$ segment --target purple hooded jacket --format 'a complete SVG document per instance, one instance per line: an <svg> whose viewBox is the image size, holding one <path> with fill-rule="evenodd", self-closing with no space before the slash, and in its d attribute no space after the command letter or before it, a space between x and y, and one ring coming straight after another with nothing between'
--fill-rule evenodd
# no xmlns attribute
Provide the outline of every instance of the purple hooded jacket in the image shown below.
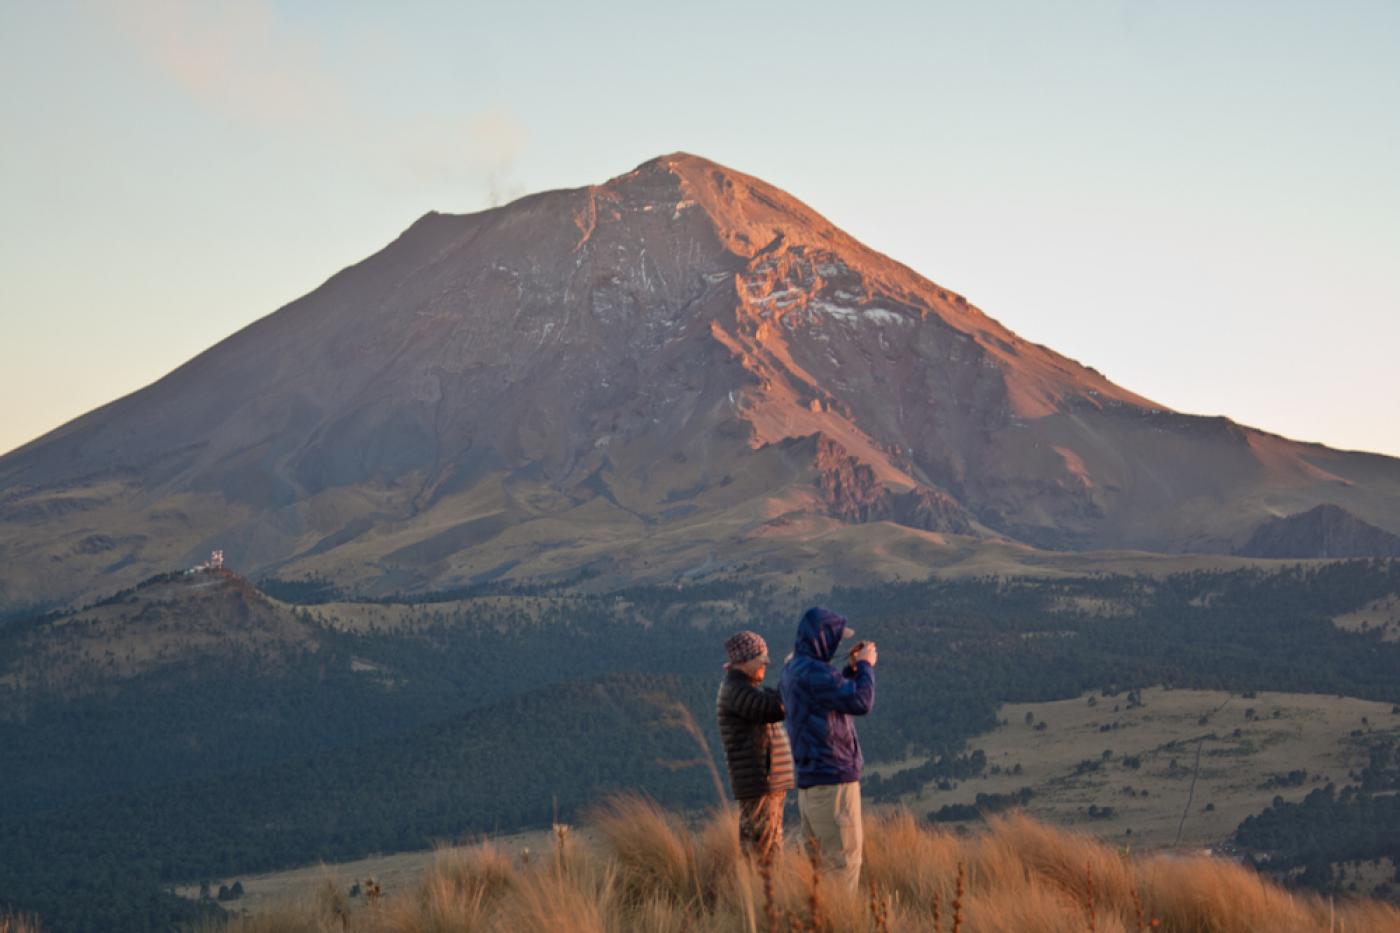
<svg viewBox="0 0 1400 933"><path fill-rule="evenodd" d="M790 741L799 788L859 781L863 760L852 716L868 714L874 703L874 673L870 663L859 661L852 676L846 676L830 665L848 621L842 615L820 607L812 607L801 618L793 654L783 666L779 686L785 709L785 725Z"/></svg>

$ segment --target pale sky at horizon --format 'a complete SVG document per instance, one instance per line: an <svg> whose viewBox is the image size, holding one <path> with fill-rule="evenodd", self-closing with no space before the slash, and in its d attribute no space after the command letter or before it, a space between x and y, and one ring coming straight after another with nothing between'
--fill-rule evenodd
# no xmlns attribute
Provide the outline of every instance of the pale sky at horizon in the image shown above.
<svg viewBox="0 0 1400 933"><path fill-rule="evenodd" d="M967 298L1016 332L1096 368L1121 385L1179 411L1216 415L1303 440L1400 456L1400 388L1393 373L1400 334L1400 2L1095 2L580 4L213 2L0 1L0 394L0 454L149 382L385 245L425 211L469 212L526 192L600 182L661 153L684 149L765 179L802 199L851 234Z"/></svg>

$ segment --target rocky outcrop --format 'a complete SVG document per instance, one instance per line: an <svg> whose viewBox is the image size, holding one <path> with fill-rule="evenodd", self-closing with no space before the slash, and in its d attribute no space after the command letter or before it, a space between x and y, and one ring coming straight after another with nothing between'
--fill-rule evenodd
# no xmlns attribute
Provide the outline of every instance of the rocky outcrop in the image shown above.
<svg viewBox="0 0 1400 933"><path fill-rule="evenodd" d="M964 508L945 492L923 485L901 492L894 492L878 479L874 469L848 453L841 444L823 435L818 435L814 462L817 472L817 484L830 515L848 522L890 521L921 530L969 534L974 530Z"/></svg>
<svg viewBox="0 0 1400 933"><path fill-rule="evenodd" d="M1266 558L1329 558L1400 557L1400 537L1368 523L1339 506L1326 504L1301 513L1265 521L1259 525L1249 539L1238 551L1239 555Z"/></svg>
<svg viewBox="0 0 1400 933"><path fill-rule="evenodd" d="M876 477L872 467L849 455L843 446L823 435L818 435L814 463L817 473L816 481L829 515L850 522L864 522L889 518L889 492Z"/></svg>
<svg viewBox="0 0 1400 933"><path fill-rule="evenodd" d="M891 508L893 520L900 524L925 530L958 534L974 534L974 527L965 509L947 493L925 486L921 486L891 497Z"/></svg>

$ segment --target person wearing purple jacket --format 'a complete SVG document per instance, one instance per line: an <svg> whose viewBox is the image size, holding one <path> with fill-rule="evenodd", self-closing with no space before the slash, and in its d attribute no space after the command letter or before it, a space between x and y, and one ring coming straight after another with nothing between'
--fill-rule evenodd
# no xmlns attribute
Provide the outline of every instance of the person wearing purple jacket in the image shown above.
<svg viewBox="0 0 1400 933"><path fill-rule="evenodd" d="M821 607L812 607L801 617L794 650L783 667L779 687L785 711L785 723L797 776L799 810L803 837L819 845L824 866L842 883L858 894L863 844L863 832L859 783L863 761L853 717L869 714L874 704L877 651L873 642L857 643L844 670L838 670L830 664L842 639L853 634L842 615Z"/></svg>

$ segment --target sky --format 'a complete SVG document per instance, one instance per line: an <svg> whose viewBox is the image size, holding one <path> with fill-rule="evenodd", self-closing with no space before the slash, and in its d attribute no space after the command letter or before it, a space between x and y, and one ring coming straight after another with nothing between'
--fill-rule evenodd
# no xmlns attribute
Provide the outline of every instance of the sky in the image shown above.
<svg viewBox="0 0 1400 933"><path fill-rule="evenodd" d="M659 154L684 149L769 181L805 201L852 235L959 293L1027 339L1046 344L1169 408L1234 420L1298 439L1400 455L1400 3L1352 0L917 2L368 2L0 0L0 453L146 384L385 245L424 212L471 213L533 191L601 182Z"/></svg>

